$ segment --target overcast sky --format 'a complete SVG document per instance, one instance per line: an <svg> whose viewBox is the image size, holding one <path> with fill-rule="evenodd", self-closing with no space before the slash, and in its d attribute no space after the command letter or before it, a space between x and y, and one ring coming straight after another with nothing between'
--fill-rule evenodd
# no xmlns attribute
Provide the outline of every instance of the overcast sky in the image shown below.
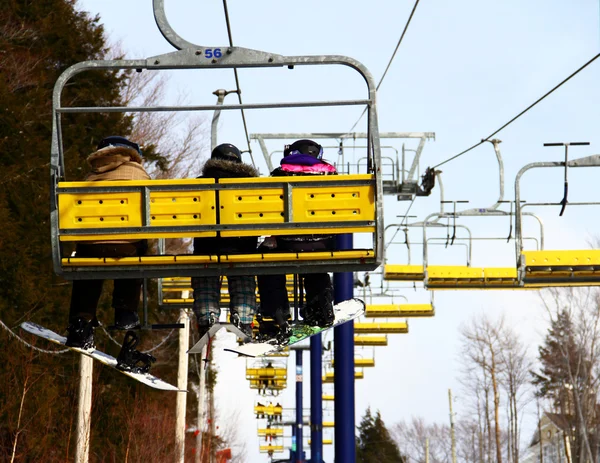
<svg viewBox="0 0 600 463"><path fill-rule="evenodd" d="M378 95L379 125L382 131L436 132L435 140L427 141L420 164L421 169L437 164L488 136L600 51L599 5L597 0L455 0L422 0ZM528 341L533 356L546 326L538 295L530 292L469 292L442 292L435 296L436 318L410 321L410 334L390 336L388 347L376 349L376 368L365 370L365 379L356 382L357 423L368 406L380 410L387 425L421 415L428 421L448 422L447 388L455 390L457 416L466 412L457 377L459 366L459 328L476 314L505 317ZM306 0L302 2L229 0L234 45L290 56L331 54L351 56L367 66L377 81L381 77L413 6L413 1L332 1ZM591 146L571 149L572 158L599 153L600 59L499 134L505 170L505 199L514 199L514 181L517 171L529 162L563 160L562 148L542 148L544 142L590 141ZM348 68L239 70L244 102L365 98L365 84ZM145 58L174 50L155 28L150 0L79 0L80 7L100 16L111 42L119 44L129 58ZM498 198L498 168L491 145L487 143L442 167L446 200L469 200L457 209L489 206ZM363 108L352 107L343 109L247 111L249 132L342 132L351 129ZM238 408L240 433L247 438L248 462L264 462L267 456L259 455L252 407L255 399L245 380L244 361L223 353L217 356L220 371L217 404L225 418ZM166 1L168 20L184 39L203 46L228 46L222 1L199 2ZM559 218L559 207L535 209L545 223L546 250L589 248L588 241L598 234L597 209L572 206ZM168 97L173 101L183 93L189 103L212 103L217 88L236 88L231 70L171 72ZM563 196L562 172L559 168L527 173L523 185L523 198L531 202L559 202ZM474 243L473 266L515 266L514 243L503 240ZM570 170L570 201L598 201L595 171ZM478 237L508 237L510 225L507 219L476 218L462 221ZM219 128L219 140L246 146L239 112L223 114ZM465 248L437 246L430 250L431 263L465 265ZM439 188L428 198L418 198L409 212L420 220L439 209ZM386 224L397 223L410 205L389 196L384 203ZM406 246L396 244L389 247L388 263L407 263ZM402 294L411 302L428 302L431 296L422 289L406 289ZM292 381L281 399L284 407L293 407L294 389ZM252 144L254 157L263 174L268 172L257 143ZM536 223L525 221L524 235L540 237ZM422 247L411 246L411 263L421 263ZM348 157L363 155L349 143L345 146ZM422 241L418 228L409 235L413 244ZM331 148L324 156L336 161L337 152ZM280 149L283 141L269 144L270 151ZM400 150L403 142L384 142ZM416 148L415 141L405 140L406 148ZM364 118L355 130L365 131ZM330 448L324 459L334 461ZM235 103L235 95L225 101Z"/></svg>

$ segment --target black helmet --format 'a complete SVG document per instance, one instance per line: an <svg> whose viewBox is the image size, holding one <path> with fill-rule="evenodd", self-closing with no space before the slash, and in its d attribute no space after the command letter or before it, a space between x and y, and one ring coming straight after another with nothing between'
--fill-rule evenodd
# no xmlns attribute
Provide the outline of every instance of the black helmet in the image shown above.
<svg viewBox="0 0 600 463"><path fill-rule="evenodd" d="M107 147L123 147L133 149L141 155L142 152L138 144L131 141L124 137L118 136L110 136L101 140L97 147L97 151Z"/></svg>
<svg viewBox="0 0 600 463"><path fill-rule="evenodd" d="M323 150L322 146L315 142L311 140L306 139L302 139L297 141L290 145L286 145L284 149L284 157L289 155L296 151L303 154L307 154L314 157L318 159L322 159L323 155Z"/></svg>
<svg viewBox="0 0 600 463"><path fill-rule="evenodd" d="M221 144L214 148L211 154L211 159L219 159L229 161L236 163L242 163L242 159L240 150L233 144L225 143L226 144Z"/></svg>

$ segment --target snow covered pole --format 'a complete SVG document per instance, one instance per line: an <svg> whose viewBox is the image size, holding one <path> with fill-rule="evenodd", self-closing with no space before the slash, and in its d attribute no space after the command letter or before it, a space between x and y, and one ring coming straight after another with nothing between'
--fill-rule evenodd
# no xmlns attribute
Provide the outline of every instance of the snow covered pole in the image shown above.
<svg viewBox="0 0 600 463"><path fill-rule="evenodd" d="M183 391L187 389L188 375L188 356L187 352L189 348L189 316L186 310L184 309L180 311L180 322L185 326L179 330L179 344L178 369L177 388ZM186 420L186 406L187 392L177 392L176 405L176 448L177 456L175 460L184 463L185 457L185 442Z"/></svg>
<svg viewBox="0 0 600 463"><path fill-rule="evenodd" d="M335 461L350 463L356 463L355 436L355 393L354 370L354 322L350 321L334 328L334 368L335 446ZM334 273L334 295L336 304L353 297L353 272ZM336 241L337 249L342 250L353 249L353 234L342 234L337 237Z"/></svg>
<svg viewBox="0 0 600 463"><path fill-rule="evenodd" d="M77 418L77 435L75 461L77 463L87 463L89 460L90 436L91 414L92 393L93 359L81 353L80 358L80 375Z"/></svg>
<svg viewBox="0 0 600 463"><path fill-rule="evenodd" d="M310 337L310 345L311 393L311 463L322 463L323 448L322 439L322 345L322 334Z"/></svg>

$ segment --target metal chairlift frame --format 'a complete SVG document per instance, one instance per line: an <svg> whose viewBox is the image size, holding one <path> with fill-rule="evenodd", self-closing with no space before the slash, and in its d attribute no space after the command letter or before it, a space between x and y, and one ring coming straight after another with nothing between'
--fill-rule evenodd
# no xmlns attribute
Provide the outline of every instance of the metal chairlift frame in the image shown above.
<svg viewBox="0 0 600 463"><path fill-rule="evenodd" d="M383 213L380 140L376 104L376 84L371 74L363 64L352 58L336 55L302 56L285 56L239 47L204 47L186 41L173 30L167 20L164 9L164 0L153 0L154 17L162 35L177 51L144 59L87 61L75 64L62 73L54 86L53 97L53 119L50 168L51 180L51 227L52 255L55 272L67 279L151 278L164 276L281 273L301 273L321 272L327 269L340 271L371 270L376 268L383 262ZM61 247L61 232L59 225L58 194L64 192L59 186L65 175L61 119L61 114L95 112L102 113L125 112L225 110L342 106L349 105L367 105L367 138L369 160L367 173L372 174L375 199L375 217L373 239L375 255L333 259L324 257L319 259L278 262L261 262L259 253L253 262L225 262L197 264L170 263L166 265L152 261L144 265L90 266L63 266ZM349 67L359 73L365 80L368 91L368 98L356 100L216 105L143 107L61 107L61 96L64 88L71 78L85 71L94 70L152 70L197 69L275 68L301 66L305 65L340 65ZM80 188L79 193L90 192L121 192L136 187L103 186ZM163 186L160 191L186 191L191 187L181 184ZM221 184L203 185L194 184L194 189L221 190L227 186ZM143 187L143 206L147 218L149 207L149 187ZM276 180L291 189L295 183L293 176ZM344 180L339 178L328 184L332 186L344 184ZM284 223L281 228L293 230L295 223ZM213 56L214 49L222 50L221 56ZM215 231L224 227L215 224ZM287 204L288 214L292 205Z"/></svg>
<svg viewBox="0 0 600 463"><path fill-rule="evenodd" d="M406 150L403 144L402 153L402 164L399 163L397 148L395 164L392 158L394 175L392 181L382 181L383 195L399 195L398 200L412 200L416 194L418 183L417 172L425 142L430 139L435 140L435 132L379 132L379 139L420 139L419 144L416 150ZM269 153L265 140L310 139L336 139L341 141L348 140L365 139L369 142L370 134L358 132L333 132L329 133L261 133L251 134L250 138L258 141L269 170L273 171L272 153ZM405 169L406 159L406 151L415 151L415 156L409 170ZM357 168L359 163L363 158L357 160ZM367 157L367 166L370 161Z"/></svg>
<svg viewBox="0 0 600 463"><path fill-rule="evenodd" d="M537 203L529 202L525 203L521 201L521 178L527 171L536 168L563 167L565 174L565 187L567 183L567 173L569 168L586 167L600 167L600 155L591 155L571 160L567 159L567 150L565 150L565 161L536 162L528 164L519 170L515 178L515 247L518 273L519 279L523 285L530 284L554 286L566 286L592 284L596 285L600 283L600 278L597 273L593 275L573 275L574 267L580 267L586 272L597 272L600 268L598 263L587 263L582 260L576 264L564 262L564 264L549 262L544 265L550 272L554 270L561 270L558 275L550 278L531 278L527 276L527 265L524 254L524 240L522 228L523 224L523 215L533 215L522 210L526 207L543 206L562 206L564 211L564 205L577 206L599 205L600 202L567 202L566 192L562 202L545 202ZM562 251L568 253L570 251Z"/></svg>

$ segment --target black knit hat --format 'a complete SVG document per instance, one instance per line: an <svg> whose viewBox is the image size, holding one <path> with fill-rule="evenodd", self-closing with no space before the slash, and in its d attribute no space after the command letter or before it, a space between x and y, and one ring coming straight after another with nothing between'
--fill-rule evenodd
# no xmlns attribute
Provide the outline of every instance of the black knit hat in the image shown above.
<svg viewBox="0 0 600 463"><path fill-rule="evenodd" d="M217 146L213 150L211 154L211 159L219 159L229 161L236 163L242 163L242 159L240 150L236 146L232 144L225 143Z"/></svg>
<svg viewBox="0 0 600 463"><path fill-rule="evenodd" d="M138 144L131 141L124 137L118 136L110 136L101 140L97 147L97 150L100 150L104 148L111 147L123 147L133 149L141 155L143 154Z"/></svg>

